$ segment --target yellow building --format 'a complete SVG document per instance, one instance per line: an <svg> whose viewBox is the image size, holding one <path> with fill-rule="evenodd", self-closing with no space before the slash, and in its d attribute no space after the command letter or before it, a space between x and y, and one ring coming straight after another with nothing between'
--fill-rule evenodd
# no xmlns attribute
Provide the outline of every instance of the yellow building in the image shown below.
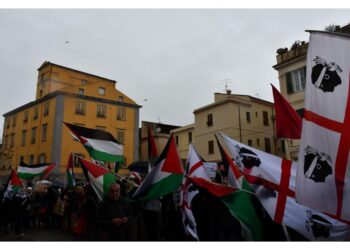
<svg viewBox="0 0 350 250"><path fill-rule="evenodd" d="M274 133L274 112L273 103L260 99L246 95L236 95L229 92L226 94L214 93L214 103L208 105L194 110L195 119L195 123L172 131L178 139L178 144L180 152L182 158L186 158L189 144L191 141L197 149L199 154L207 161L221 161L221 158L214 135L215 132L222 132L234 139L241 142L261 150L274 154L280 154L283 149L275 140Z"/></svg>
<svg viewBox="0 0 350 250"><path fill-rule="evenodd" d="M88 158L88 153L81 144L73 140L67 127L61 121L83 126L108 131L123 144L125 161L126 165L138 159L139 137L138 133L139 113L140 106L123 93L116 89L116 81L76 70L48 62L44 62L38 70L38 79L36 93L36 100L4 114L3 145L3 151L2 172L8 172L12 167L16 167L21 161L31 164L46 162L56 162L61 168L57 168L55 174L62 173L67 163L70 152L81 154ZM75 169L77 173L81 169Z"/></svg>

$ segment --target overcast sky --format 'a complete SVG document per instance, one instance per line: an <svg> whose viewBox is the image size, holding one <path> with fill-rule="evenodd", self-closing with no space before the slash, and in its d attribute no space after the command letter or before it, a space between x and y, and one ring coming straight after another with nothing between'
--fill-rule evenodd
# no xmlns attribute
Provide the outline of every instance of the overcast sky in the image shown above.
<svg viewBox="0 0 350 250"><path fill-rule="evenodd" d="M273 9L150 9L76 10L59 9L41 10L0 9L0 74L1 78L0 109L1 115L35 99L38 66L47 61L118 81L116 87L144 107L140 111L140 120L159 122L176 125L186 125L194 122L193 110L213 102L213 93L225 91L225 79L230 79L228 85L233 93L250 95L272 101L271 82L279 88L277 72L271 67L276 64L276 49L283 47L290 47L295 40L308 40L306 29L322 30L329 24L347 25L350 21L350 9L327 10ZM1 138L3 126L3 116L0 120Z"/></svg>

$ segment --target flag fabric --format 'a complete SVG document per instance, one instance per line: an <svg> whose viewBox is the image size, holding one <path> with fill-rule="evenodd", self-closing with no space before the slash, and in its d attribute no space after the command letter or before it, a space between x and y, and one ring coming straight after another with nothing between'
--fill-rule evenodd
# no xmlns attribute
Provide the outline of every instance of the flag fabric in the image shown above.
<svg viewBox="0 0 350 250"><path fill-rule="evenodd" d="M289 103L279 92L275 87L271 84L273 92L274 103L276 123L276 136L282 138L296 139L300 139L301 133L302 123L302 119L294 109Z"/></svg>
<svg viewBox="0 0 350 250"><path fill-rule="evenodd" d="M102 201L104 196L108 193L109 188L112 183L117 183L115 175L103 167L95 164L91 162L79 157L79 162L80 162L84 172L84 174L86 178L91 185L100 200Z"/></svg>
<svg viewBox="0 0 350 250"><path fill-rule="evenodd" d="M67 188L71 189L72 188L76 185L73 170L73 155L74 154L70 153L66 169L65 184L64 186Z"/></svg>
<svg viewBox="0 0 350 250"><path fill-rule="evenodd" d="M108 132L96 129L88 128L64 122L64 124L68 127L71 132L73 137L77 139L85 148L93 159L100 161L109 162L114 162L118 161L120 162L124 161L123 152L123 145L121 144Z"/></svg>
<svg viewBox="0 0 350 250"><path fill-rule="evenodd" d="M179 187L181 184L184 172L181 161L173 135L169 139L164 149L158 158L150 172L146 177L138 188L134 193L133 198L142 200L148 200L160 198L160 197L170 193Z"/></svg>
<svg viewBox="0 0 350 250"><path fill-rule="evenodd" d="M26 163L21 162L17 169L17 171L19 178L27 180L31 180L35 178L36 177L40 177L43 179L45 179L51 172L54 169L56 165L55 163L45 163L30 165L24 164Z"/></svg>
<svg viewBox="0 0 350 250"><path fill-rule="evenodd" d="M151 163L154 163L158 155L157 150L157 149L154 137L152 131L152 130L149 126L148 131L148 158Z"/></svg>
<svg viewBox="0 0 350 250"><path fill-rule="evenodd" d="M350 222L350 177L349 166L350 136L349 132L350 126L350 89L349 85L350 53L350 36L332 32L312 31L310 35L310 41L308 49L305 95L305 106L302 135L299 151L297 176L296 181L297 186L296 199L298 203L333 215L337 218Z"/></svg>
<svg viewBox="0 0 350 250"><path fill-rule="evenodd" d="M341 240L347 240L350 236L350 228L348 224L344 223L316 210L298 204L295 200L295 182L297 167L297 163L277 157L238 142L221 133L219 133L225 142L230 153L246 179L251 185L257 197L269 215L276 223L283 224L297 231L310 240L316 241Z"/></svg>
<svg viewBox="0 0 350 250"><path fill-rule="evenodd" d="M26 194L24 188L24 186L17 173L13 168L10 175L10 176L5 187L4 186L3 201L6 199L10 199L11 200L15 195L24 198L26 198Z"/></svg>
<svg viewBox="0 0 350 250"><path fill-rule="evenodd" d="M213 183L205 169L200 157L194 147L190 144L190 150L188 160L189 165L188 172L188 178L191 183L193 183L199 187L206 190L213 195L219 198L226 206L229 210L232 215L239 221L242 229L242 236L248 240L261 240L262 235L261 226L260 222L252 205L250 201L250 195L252 194L245 191L230 187L219 184Z"/></svg>
<svg viewBox="0 0 350 250"><path fill-rule="evenodd" d="M202 160L196 151L196 150L192 144L189 144L189 150L188 155L186 161L186 176L183 180L181 194L182 192L182 219L184 227L186 233L194 238L194 239L199 240L197 232L197 226L192 210L191 203L193 198L199 193L198 189L194 187L194 184L190 181L188 177L194 177L201 178L206 180L210 180L209 174L203 164Z"/></svg>

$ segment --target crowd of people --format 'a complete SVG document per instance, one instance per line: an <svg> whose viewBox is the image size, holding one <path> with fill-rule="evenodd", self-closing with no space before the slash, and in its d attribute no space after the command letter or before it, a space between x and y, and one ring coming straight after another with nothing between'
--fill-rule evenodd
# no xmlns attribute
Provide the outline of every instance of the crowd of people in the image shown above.
<svg viewBox="0 0 350 250"><path fill-rule="evenodd" d="M185 233L182 218L182 213L180 205L180 188L172 193L155 200L137 201L130 198L135 190L124 183L116 183L111 185L103 200L99 200L90 184L79 185L69 189L45 183L27 187L25 194L18 192L11 197L6 197L1 194L0 217L1 229L3 233L14 233L21 238L26 230L36 230L43 227L58 229L74 234L85 241L190 241L195 239ZM206 241L241 241L245 240L242 236L240 223L228 211L224 204L217 198L203 191L192 201L193 214L196 220L199 240ZM287 240L281 226L273 223L257 200L256 209L260 211L260 219L263 225L263 240Z"/></svg>

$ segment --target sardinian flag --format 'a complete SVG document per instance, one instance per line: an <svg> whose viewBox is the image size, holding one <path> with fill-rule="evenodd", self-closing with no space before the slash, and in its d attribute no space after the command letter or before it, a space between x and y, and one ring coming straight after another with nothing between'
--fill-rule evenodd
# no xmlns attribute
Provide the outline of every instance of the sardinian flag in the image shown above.
<svg viewBox="0 0 350 250"><path fill-rule="evenodd" d="M307 64L305 98L305 107L296 180L296 199L298 203L327 213L341 219L350 222L350 174L349 169L350 163L349 159L350 143L350 90L349 86L350 52L350 36L333 32L311 31L307 59Z"/></svg>
<svg viewBox="0 0 350 250"><path fill-rule="evenodd" d="M69 129L73 137L79 141L85 148L89 153L89 154L94 160L106 162L119 162L124 161L123 152L123 145L121 144L108 132L96 129L88 128L64 122L64 123Z"/></svg>
<svg viewBox="0 0 350 250"><path fill-rule="evenodd" d="M237 165L244 174L245 179L250 183L255 193L263 206L270 216L276 223L283 224L297 231L310 240L316 241L345 240L350 237L350 226L325 214L313 209L298 204L295 200L295 180L297 167L297 163L286 160L245 145L236 141L221 133L219 133L225 142L230 153L233 157Z"/></svg>
<svg viewBox="0 0 350 250"><path fill-rule="evenodd" d="M210 180L209 174L207 173L206 169L203 164L202 160L196 151L196 150L192 144L190 144L187 158L186 163L186 175L183 179L182 190L182 219L185 231L189 235L198 240L199 240L197 233L197 227L195 219L192 212L191 204L192 200L199 192L193 183L191 183L188 177L193 177L202 178L206 180Z"/></svg>

